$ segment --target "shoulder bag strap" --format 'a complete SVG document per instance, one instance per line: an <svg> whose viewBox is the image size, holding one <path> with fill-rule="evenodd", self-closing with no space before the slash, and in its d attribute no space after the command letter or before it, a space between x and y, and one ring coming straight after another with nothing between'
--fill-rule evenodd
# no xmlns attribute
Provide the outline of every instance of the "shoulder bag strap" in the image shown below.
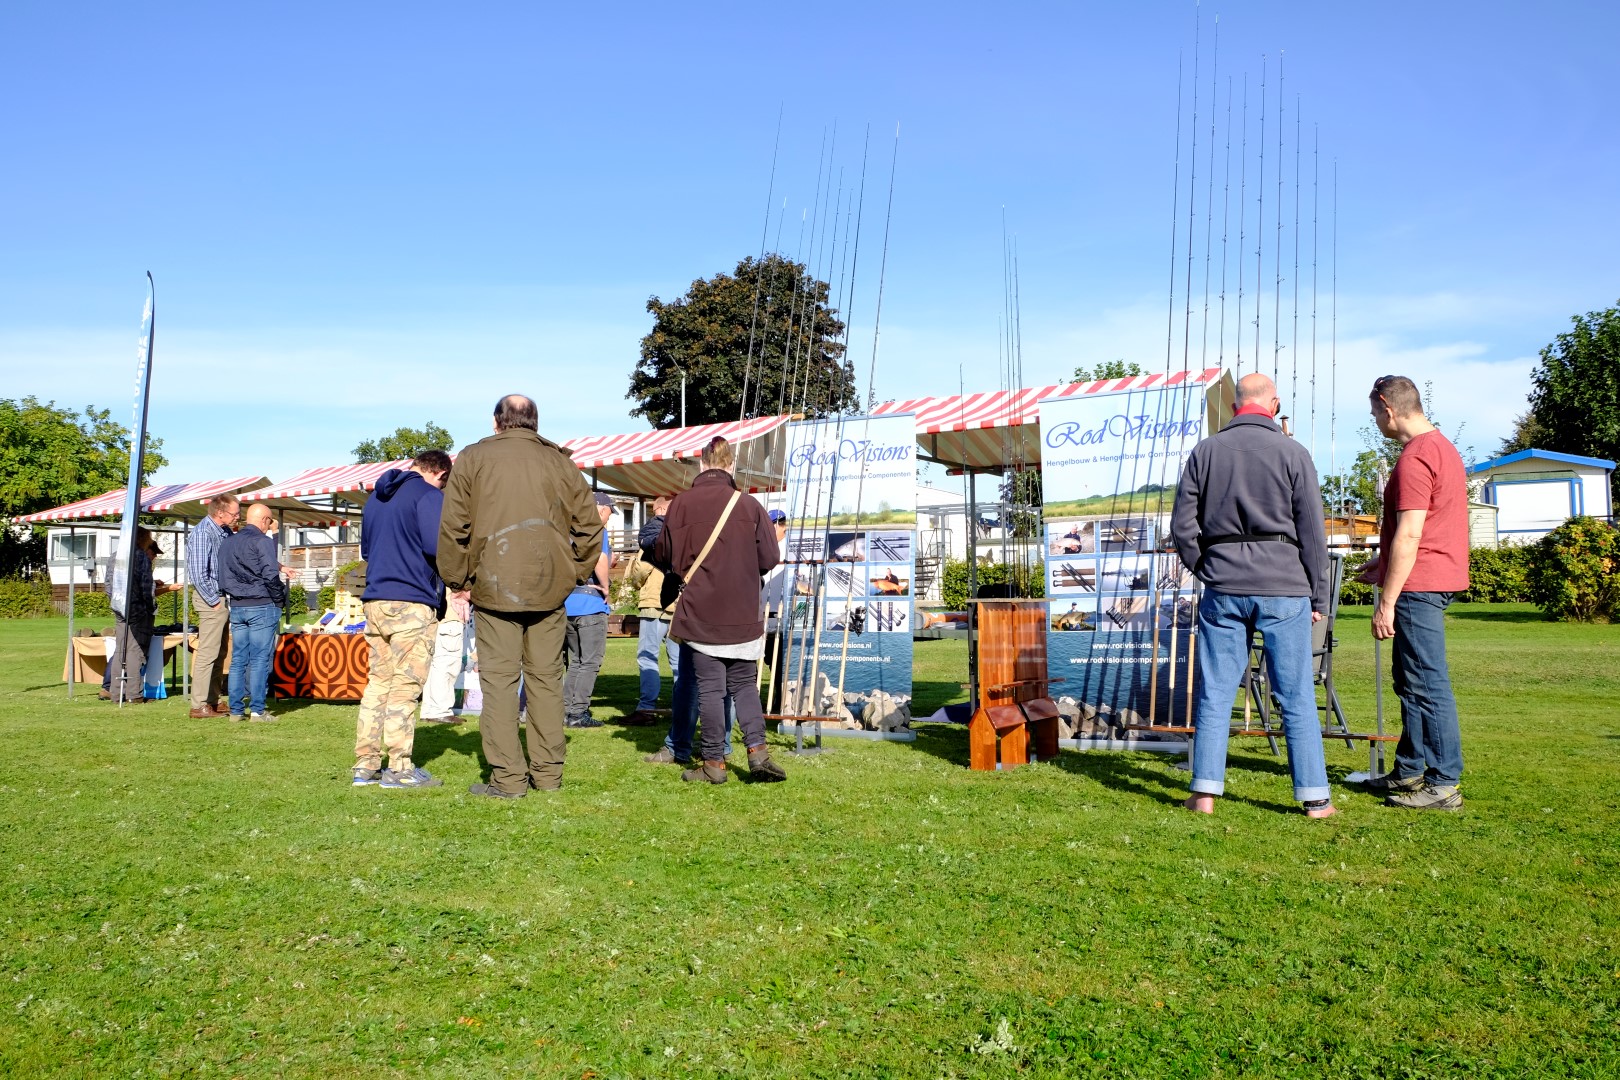
<svg viewBox="0 0 1620 1080"><path fill-rule="evenodd" d="M734 491L715 527L695 559L681 579L685 582L690 582L705 559L712 549L721 533L741 495L741 491Z"/></svg>

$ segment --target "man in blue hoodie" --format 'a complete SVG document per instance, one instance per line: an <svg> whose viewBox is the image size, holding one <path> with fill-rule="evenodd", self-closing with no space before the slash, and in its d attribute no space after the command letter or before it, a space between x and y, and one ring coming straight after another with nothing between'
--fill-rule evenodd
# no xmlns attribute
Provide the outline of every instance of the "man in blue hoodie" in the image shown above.
<svg viewBox="0 0 1620 1080"><path fill-rule="evenodd" d="M360 553L366 564L366 587L362 595L370 655L369 681L359 709L352 781L354 786L378 785L386 789L437 787L443 782L412 763L415 711L430 667L437 626L444 607L444 586L437 571L437 546L443 500L442 491L452 465L449 456L442 451L430 450L418 454L407 468L383 472L363 510ZM389 768L381 768L385 745Z"/></svg>

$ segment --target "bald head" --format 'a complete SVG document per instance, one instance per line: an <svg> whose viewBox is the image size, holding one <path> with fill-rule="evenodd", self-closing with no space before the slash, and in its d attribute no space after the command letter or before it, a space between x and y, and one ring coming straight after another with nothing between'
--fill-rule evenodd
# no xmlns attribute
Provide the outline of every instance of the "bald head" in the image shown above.
<svg viewBox="0 0 1620 1080"><path fill-rule="evenodd" d="M497 432L515 428L537 431L538 425L537 407L531 399L522 395L512 394L501 398L494 410L494 425Z"/></svg>
<svg viewBox="0 0 1620 1080"><path fill-rule="evenodd" d="M243 515L245 522L262 531L269 532L273 527L273 514L269 507L264 504L254 504L247 507Z"/></svg>
<svg viewBox="0 0 1620 1080"><path fill-rule="evenodd" d="M1255 372L1241 378L1236 385L1236 405L1240 408L1247 405L1255 404L1266 406L1277 400L1277 389L1272 379L1262 373Z"/></svg>

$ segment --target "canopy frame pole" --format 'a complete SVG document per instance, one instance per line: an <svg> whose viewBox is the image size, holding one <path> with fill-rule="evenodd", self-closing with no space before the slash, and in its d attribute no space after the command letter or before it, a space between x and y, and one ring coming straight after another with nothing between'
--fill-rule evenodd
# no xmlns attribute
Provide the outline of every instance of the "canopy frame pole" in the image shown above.
<svg viewBox="0 0 1620 1080"><path fill-rule="evenodd" d="M77 657L74 651L74 597L75 575L77 560L73 541L76 528L70 524L69 529L68 558L69 570L67 600L68 632L68 664L67 695L70 701L73 697L77 671ZM47 550L47 582L49 579L49 550Z"/></svg>

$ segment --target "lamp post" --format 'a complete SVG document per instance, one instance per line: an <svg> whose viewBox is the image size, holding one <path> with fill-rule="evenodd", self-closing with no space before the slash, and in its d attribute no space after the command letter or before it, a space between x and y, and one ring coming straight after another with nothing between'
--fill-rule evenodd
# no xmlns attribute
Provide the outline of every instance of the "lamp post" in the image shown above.
<svg viewBox="0 0 1620 1080"><path fill-rule="evenodd" d="M687 374L682 366L672 363L672 365L680 375L681 381L680 415L681 427L686 427L686 396Z"/></svg>

